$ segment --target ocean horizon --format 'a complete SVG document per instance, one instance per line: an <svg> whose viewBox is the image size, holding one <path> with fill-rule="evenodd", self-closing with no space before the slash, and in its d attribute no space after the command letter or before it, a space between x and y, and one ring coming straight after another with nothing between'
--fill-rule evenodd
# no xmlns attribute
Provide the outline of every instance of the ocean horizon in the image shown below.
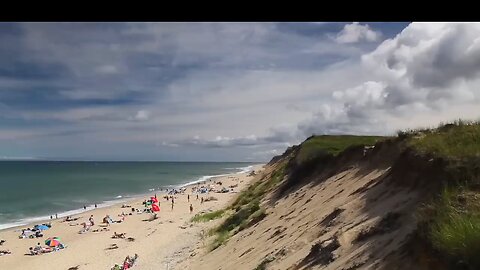
<svg viewBox="0 0 480 270"><path fill-rule="evenodd" d="M84 212L83 205L89 210L93 208L96 203L98 207L104 207L147 194L160 193L160 189L179 187L198 182L204 181L212 177L235 173L239 173L251 170L252 166L261 163L243 162L194 162L164 161L83 161L64 160L60 161L46 160L0 160L0 230L47 219L57 214L59 218Z"/></svg>

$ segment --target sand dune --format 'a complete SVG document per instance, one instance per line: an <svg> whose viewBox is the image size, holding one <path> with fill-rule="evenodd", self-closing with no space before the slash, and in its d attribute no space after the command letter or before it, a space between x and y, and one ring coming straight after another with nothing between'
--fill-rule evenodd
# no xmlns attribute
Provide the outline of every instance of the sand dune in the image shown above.
<svg viewBox="0 0 480 270"><path fill-rule="evenodd" d="M354 149L340 157L328 169L315 172L312 168L312 175L282 194L273 191L263 202L267 210L267 216L257 224L236 234L224 245L210 252L203 248L202 256L189 259L174 269L210 270L215 269L262 269L257 267L263 262L270 269L416 269L405 260L399 265L394 262L402 256L402 247L414 231L416 225L412 211L422 199L422 188L412 188L411 183L422 183L414 180L418 176L405 174L408 170L398 172L399 166L408 161L403 160L395 146L383 145L382 149L376 149L364 158L361 149ZM281 161L276 161L263 171L267 175L274 171ZM297 182L302 179L292 179Z"/></svg>

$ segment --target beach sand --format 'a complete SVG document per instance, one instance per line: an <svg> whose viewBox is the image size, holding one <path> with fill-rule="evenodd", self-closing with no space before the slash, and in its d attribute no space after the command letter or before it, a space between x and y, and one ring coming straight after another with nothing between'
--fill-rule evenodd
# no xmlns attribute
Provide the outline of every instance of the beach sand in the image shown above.
<svg viewBox="0 0 480 270"><path fill-rule="evenodd" d="M0 250L9 249L13 254L0 256L0 269L16 270L21 269L34 269L65 270L77 266L79 270L88 269L94 270L109 269L116 263L121 264L127 255L131 256L138 254L139 258L133 268L138 270L163 269L173 269L176 263L196 254L195 248L202 245L201 234L209 227L208 223L193 223L189 221L194 215L203 211L213 211L224 208L254 177L242 173L213 178L205 183L209 184L218 181L222 181L222 186L217 185L218 188L238 184L233 193L220 193L198 194L200 199L196 200L196 194L191 194L191 188L197 184L188 186L185 194L175 194L175 203L172 211L171 202L163 198L164 194L157 193L161 210L158 214L158 219L151 221L145 221L153 215L148 213L127 215L124 222L111 224L108 231L93 232L93 230L105 228L102 219L108 214L113 220L119 220L121 212L131 213L131 208L120 208L123 203L135 208L144 209L142 203L147 197L117 204L108 207L91 210L72 216L81 218L72 222L63 222L64 218L52 221L52 228L44 232L44 238L28 239L19 239L20 229L28 227L32 228L34 224L4 230L0 232L0 239L6 240ZM42 246L47 238L57 236L68 247L60 251L34 256L27 255L30 247L34 247L39 241ZM77 233L82 229L81 223L87 221L90 215L94 216L95 224L88 233L81 234ZM126 233L126 237L132 237L135 241L129 241L125 239L112 239L113 232ZM205 198L212 196L219 200L201 203L201 196ZM258 165L253 168L257 173L264 165ZM112 244L116 244L118 248L108 249ZM192 214L189 209L191 202L194 209ZM190 195L190 203L187 201L187 193Z"/></svg>

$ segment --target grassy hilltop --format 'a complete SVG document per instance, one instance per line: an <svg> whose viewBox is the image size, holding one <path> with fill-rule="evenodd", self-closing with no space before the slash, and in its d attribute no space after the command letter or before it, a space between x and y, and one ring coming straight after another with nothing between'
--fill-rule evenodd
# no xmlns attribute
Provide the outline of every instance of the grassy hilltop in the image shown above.
<svg viewBox="0 0 480 270"><path fill-rule="evenodd" d="M330 135L312 136L299 145L289 148L283 155L275 157L271 162L273 170L245 189L227 209L195 217L194 221L207 221L218 218L224 217L221 223L210 232L215 238L209 249L215 249L223 245L232 236L243 230L256 224L267 216L262 201L280 187L288 187L289 181L304 178L324 164L328 166L337 156L348 148L361 145L374 145L379 142L385 140L398 144L403 151L408 149L429 161L436 159L444 160L446 165L442 169L451 176L448 183L443 183L443 192L432 191L432 196L416 209L412 209L412 213L418 218L418 240L431 249L432 254L437 254L445 262L446 268L457 269L459 262L466 269L480 269L480 208L480 122L459 121L441 125L436 128L399 131L397 137L338 135ZM257 269L265 269L266 261Z"/></svg>

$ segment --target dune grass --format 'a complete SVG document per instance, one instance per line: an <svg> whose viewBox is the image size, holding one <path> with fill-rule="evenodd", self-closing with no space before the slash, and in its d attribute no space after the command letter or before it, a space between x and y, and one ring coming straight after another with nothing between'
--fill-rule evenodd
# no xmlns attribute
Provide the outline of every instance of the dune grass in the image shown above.
<svg viewBox="0 0 480 270"><path fill-rule="evenodd" d="M452 123L442 124L434 129L423 129L406 131L402 133L400 131L399 136L409 136L408 144L420 152L425 153L430 153L439 156L448 158L461 159L476 157L480 157L480 122L459 120Z"/></svg>
<svg viewBox="0 0 480 270"><path fill-rule="evenodd" d="M432 246L453 261L463 261L467 265L473 269L480 269L480 238L480 195L472 191L465 187L449 187L444 190L439 198L428 207L432 210L426 212L428 216L424 216L423 219L428 219L427 232L427 236Z"/></svg>
<svg viewBox="0 0 480 270"><path fill-rule="evenodd" d="M212 220L217 219L221 217L225 214L225 210L224 209L204 214L198 214L194 216L191 220L191 222L207 222Z"/></svg>
<svg viewBox="0 0 480 270"><path fill-rule="evenodd" d="M228 240L230 236L253 225L266 217L266 212L264 208L260 206L260 202L268 192L277 186L283 179L285 166L284 164L280 164L277 169L269 176L250 185L247 189L243 190L232 204L226 210L234 212L224 220L220 225L213 229L210 233L215 235L215 239L211 245L210 250L216 249Z"/></svg>
<svg viewBox="0 0 480 270"><path fill-rule="evenodd" d="M283 179L285 171L285 163L278 165L278 169L273 172L270 176L265 179L256 182L251 185L246 189L241 192L230 208L237 211L241 206L246 205L253 201L261 200L266 193L278 185Z"/></svg>
<svg viewBox="0 0 480 270"><path fill-rule="evenodd" d="M387 138L380 136L366 136L344 135L322 135L320 136L312 136L302 143L298 154L296 158L298 162L303 162L313 158L320 152L330 154L335 156L349 147L355 145L374 145L377 141Z"/></svg>
<svg viewBox="0 0 480 270"><path fill-rule="evenodd" d="M446 159L450 164L443 169L450 173L452 179L442 192L439 197L428 203L419 211L420 222L425 238L435 250L454 265L458 262L462 262L470 269L480 269L480 219L480 194L479 190L480 156L480 121L471 121L458 120L451 123L441 124L435 128L429 129L425 128L397 132L400 139L406 139L406 143L416 151L423 154L427 154Z"/></svg>

